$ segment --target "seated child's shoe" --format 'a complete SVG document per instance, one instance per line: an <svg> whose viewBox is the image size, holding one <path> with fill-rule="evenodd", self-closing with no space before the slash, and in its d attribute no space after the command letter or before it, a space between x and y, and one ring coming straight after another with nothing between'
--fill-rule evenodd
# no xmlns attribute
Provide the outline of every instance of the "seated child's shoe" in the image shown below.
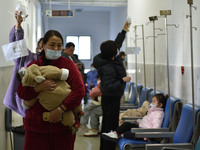
<svg viewBox="0 0 200 150"><path fill-rule="evenodd" d="M87 137L94 136L98 136L98 130L94 129L89 129L85 134L84 132L84 136L89 136Z"/></svg>
<svg viewBox="0 0 200 150"><path fill-rule="evenodd" d="M113 142L116 142L116 144L118 140L118 136L116 132L111 131L108 133L102 133L101 137L105 139L106 140Z"/></svg>

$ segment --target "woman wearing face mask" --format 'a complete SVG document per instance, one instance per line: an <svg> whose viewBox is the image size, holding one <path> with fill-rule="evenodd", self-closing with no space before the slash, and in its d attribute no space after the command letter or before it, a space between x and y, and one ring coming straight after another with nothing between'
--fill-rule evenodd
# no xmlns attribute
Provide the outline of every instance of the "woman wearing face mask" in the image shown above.
<svg viewBox="0 0 200 150"><path fill-rule="evenodd" d="M43 48L43 38L40 38L37 44L36 52L37 56L37 58L39 58L42 52Z"/></svg>
<svg viewBox="0 0 200 150"><path fill-rule="evenodd" d="M164 116L164 110L168 96L164 96L163 94L155 94L152 99L152 104L151 102L150 107L146 116L145 116L141 119L139 119L133 123L129 122L124 122L122 125L118 127L116 131L112 131L108 133L102 133L102 137L107 140L112 141L118 141L118 139L122 137L130 139L135 139L135 134L133 133L131 133L131 128L160 128L162 124Z"/></svg>
<svg viewBox="0 0 200 150"><path fill-rule="evenodd" d="M31 107L27 112L24 123L25 131L26 131L25 136L25 141L24 150L58 150L58 149L63 150L73 150L74 146L75 136L69 127L67 127L60 123L60 119L64 111L72 110L80 104L85 92L84 87L81 76L78 69L72 61L61 56L61 52L63 45L63 39L61 35L58 31L53 30L49 30L44 36L43 41L43 50L39 59L29 64L28 67L32 64L36 64L39 66L43 66L50 65L55 66L59 68L64 68L69 70L69 75L66 81L71 87L71 92L61 105L56 108L50 112L49 122L47 121L43 121L43 112L49 112L38 102ZM17 94L18 92L19 97L27 101L37 97L40 91L49 90L54 90L57 85L56 81L51 80L47 79L34 87L24 87L19 83Z"/></svg>

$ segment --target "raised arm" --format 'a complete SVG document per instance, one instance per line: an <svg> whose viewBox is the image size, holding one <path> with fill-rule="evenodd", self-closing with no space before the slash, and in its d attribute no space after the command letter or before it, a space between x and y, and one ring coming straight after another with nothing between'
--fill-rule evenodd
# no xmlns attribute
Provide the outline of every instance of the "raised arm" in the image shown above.
<svg viewBox="0 0 200 150"><path fill-rule="evenodd" d="M15 16L17 23L16 21L16 25L14 25L14 26L11 30L9 36L9 42L14 42L20 40L24 38L24 31L21 26L21 25L23 21L23 17L22 19L21 15L17 15L17 13L19 12L15 11Z"/></svg>
<svg viewBox="0 0 200 150"><path fill-rule="evenodd" d="M130 23L129 23L126 21L123 28L121 32L119 33L118 34L115 40L116 44L117 42L118 48L119 49L120 49L125 38L126 32L130 31L129 30Z"/></svg>

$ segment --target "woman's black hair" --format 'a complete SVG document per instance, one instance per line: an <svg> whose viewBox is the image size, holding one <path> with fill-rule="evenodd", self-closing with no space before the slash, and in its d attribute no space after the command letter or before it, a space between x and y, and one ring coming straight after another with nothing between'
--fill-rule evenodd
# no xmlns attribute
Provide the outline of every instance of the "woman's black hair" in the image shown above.
<svg viewBox="0 0 200 150"><path fill-rule="evenodd" d="M43 41L44 38L40 38L37 43L37 47L38 47L40 42Z"/></svg>
<svg viewBox="0 0 200 150"><path fill-rule="evenodd" d="M109 40L104 42L100 45L100 47L101 53L104 59L109 60L113 60L111 59L117 55L117 43L115 41Z"/></svg>
<svg viewBox="0 0 200 150"><path fill-rule="evenodd" d="M46 32L43 38L43 44L45 45L48 41L50 37L54 36L59 37L62 41L62 45L63 43L63 37L62 36L58 31L54 30L50 30Z"/></svg>
<svg viewBox="0 0 200 150"><path fill-rule="evenodd" d="M157 97L155 98L159 101L159 105L161 102L163 104L162 108L165 109L166 103L169 96L168 95L164 96L164 94L160 93L158 94L156 94L152 97Z"/></svg>
<svg viewBox="0 0 200 150"><path fill-rule="evenodd" d="M36 53L38 57L38 58L42 55L43 55L44 52L42 51L44 51L43 48L43 39L45 38L40 38L37 43ZM38 49L40 42L42 42L42 49L39 53L38 51L39 47ZM42 52L43 52L43 53L42 53Z"/></svg>

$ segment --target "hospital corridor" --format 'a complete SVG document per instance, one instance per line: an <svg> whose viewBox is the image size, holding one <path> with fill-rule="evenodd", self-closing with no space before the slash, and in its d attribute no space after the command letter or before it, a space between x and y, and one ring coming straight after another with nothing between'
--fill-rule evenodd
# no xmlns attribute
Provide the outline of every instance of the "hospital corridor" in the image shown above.
<svg viewBox="0 0 200 150"><path fill-rule="evenodd" d="M200 150L200 28L200 1L196 0L0 0L0 18L1 22L0 31L0 150Z"/></svg>

